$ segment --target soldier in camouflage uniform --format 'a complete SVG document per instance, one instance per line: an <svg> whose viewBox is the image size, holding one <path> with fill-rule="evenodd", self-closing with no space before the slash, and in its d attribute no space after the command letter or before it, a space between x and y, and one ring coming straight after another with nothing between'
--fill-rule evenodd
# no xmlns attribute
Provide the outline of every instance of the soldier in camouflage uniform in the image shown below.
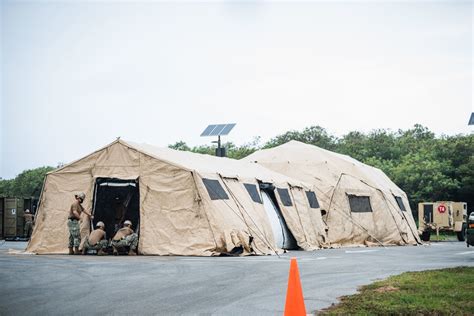
<svg viewBox="0 0 474 316"><path fill-rule="evenodd" d="M24 236L28 239L31 235L33 227L34 217L31 213L29 209L26 209L24 215L24 222L25 220L24 227Z"/></svg>
<svg viewBox="0 0 474 316"><path fill-rule="evenodd" d="M136 255L136 251L138 246L138 236L131 228L132 224L130 220L125 220L123 228L119 229L113 238L111 243L113 248L113 254L118 256L118 250L125 247L129 246L130 247L128 255Z"/></svg>
<svg viewBox="0 0 474 316"><path fill-rule="evenodd" d="M93 218L91 214L85 211L82 205L85 198L85 193L81 192L75 195L75 202L71 205L68 218L67 224L69 232L69 244L68 246L70 255L77 254L77 255L82 253L79 250L80 243L81 243L80 226L81 213L86 213L89 217Z"/></svg>
<svg viewBox="0 0 474 316"><path fill-rule="evenodd" d="M84 243L82 251L83 255L87 254L87 250L98 250L97 255L104 255L108 254L104 250L108 247L108 242L106 238L105 228L105 224L100 220L96 225L97 229L90 233L90 235L86 237Z"/></svg>

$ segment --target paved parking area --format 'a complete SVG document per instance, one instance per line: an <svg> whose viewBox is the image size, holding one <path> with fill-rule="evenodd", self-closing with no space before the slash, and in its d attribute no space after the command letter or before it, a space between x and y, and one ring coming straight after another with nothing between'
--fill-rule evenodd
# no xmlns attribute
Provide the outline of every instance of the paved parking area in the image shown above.
<svg viewBox="0 0 474 316"><path fill-rule="evenodd" d="M467 248L464 242L442 242L424 246L330 249L311 252L295 251L281 256L251 257L160 257L156 256L114 257L51 255L43 256L16 254L11 249L25 249L25 242L0 242L0 315L31 315L104 314L215 315L273 315L283 313L290 257L297 257L299 266L307 311L312 312L326 307L337 301L337 297L355 293L358 287L378 279L405 272L459 266L474 266L474 248Z"/></svg>

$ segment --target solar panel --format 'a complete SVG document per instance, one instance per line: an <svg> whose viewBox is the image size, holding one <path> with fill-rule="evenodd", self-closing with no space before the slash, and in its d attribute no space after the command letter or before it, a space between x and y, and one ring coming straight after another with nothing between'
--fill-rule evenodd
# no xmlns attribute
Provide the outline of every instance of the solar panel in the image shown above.
<svg viewBox="0 0 474 316"><path fill-rule="evenodd" d="M210 125L208 126L207 126L205 130L204 130L200 136L209 136L209 135L212 131L217 125Z"/></svg>
<svg viewBox="0 0 474 316"><path fill-rule="evenodd" d="M221 124L217 125L213 131L208 135L210 136L216 136L220 135L220 132L225 128L226 124Z"/></svg>
<svg viewBox="0 0 474 316"><path fill-rule="evenodd" d="M470 122L469 120L469 125L474 125L474 112L472 114L471 112Z"/></svg>
<svg viewBox="0 0 474 316"><path fill-rule="evenodd" d="M232 124L215 124L207 126L206 129L202 132L200 136L217 136L228 135L233 128L234 128L236 124L234 123L230 123Z"/></svg>
<svg viewBox="0 0 474 316"><path fill-rule="evenodd" d="M223 130L221 131L220 135L228 135L232 129L233 129L236 124L234 123L232 124L227 124Z"/></svg>

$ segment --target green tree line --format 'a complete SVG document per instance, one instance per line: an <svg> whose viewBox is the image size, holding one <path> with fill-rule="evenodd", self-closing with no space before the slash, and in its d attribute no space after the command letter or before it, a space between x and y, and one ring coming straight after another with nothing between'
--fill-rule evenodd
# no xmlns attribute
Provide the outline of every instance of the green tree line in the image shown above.
<svg viewBox="0 0 474 316"><path fill-rule="evenodd" d="M45 166L29 170L25 170L13 179L0 179L0 197L4 197L35 198L39 198L42 189L43 181L47 172L54 170L54 168L49 166Z"/></svg>
<svg viewBox="0 0 474 316"><path fill-rule="evenodd" d="M383 129L374 130L368 133L351 132L341 137L336 137L320 126L312 126L299 131L290 131L277 136L262 144L259 137L248 143L238 146L231 142L224 143L229 158L240 159L260 149L274 147L292 140L296 140L350 156L367 164L381 169L400 187L407 193L413 210L416 210L417 203L423 201L446 200L463 201L467 202L470 210L474 209L474 135L435 136L429 129L420 125L415 125L412 129L394 131ZM45 174L55 168L52 167L43 167L21 172L16 178L9 180L0 180L0 196L29 197L39 197ZM204 145L191 147L181 140L169 146L175 149L213 155L215 151L216 145Z"/></svg>

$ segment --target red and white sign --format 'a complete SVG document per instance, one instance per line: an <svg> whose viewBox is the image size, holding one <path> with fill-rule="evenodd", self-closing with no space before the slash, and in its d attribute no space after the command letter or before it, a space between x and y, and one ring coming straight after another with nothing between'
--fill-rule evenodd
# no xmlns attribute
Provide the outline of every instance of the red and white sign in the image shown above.
<svg viewBox="0 0 474 316"><path fill-rule="evenodd" d="M442 204L437 207L439 208L437 208L439 213L445 213L446 211L446 206Z"/></svg>

